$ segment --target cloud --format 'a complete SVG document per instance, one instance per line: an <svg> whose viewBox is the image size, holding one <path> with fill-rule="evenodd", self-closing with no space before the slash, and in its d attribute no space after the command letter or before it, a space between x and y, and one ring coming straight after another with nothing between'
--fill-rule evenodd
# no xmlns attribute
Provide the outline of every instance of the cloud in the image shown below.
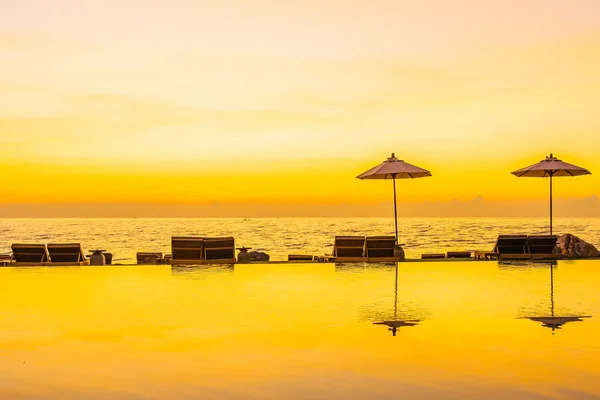
<svg viewBox="0 0 600 400"><path fill-rule="evenodd" d="M59 34L55 34L51 32L44 32L37 29L29 29L21 28L20 29L4 30L0 29L0 50L9 51L14 54L23 53L41 53L45 54L55 51L81 51L86 49L84 42L73 36L65 37Z"/></svg>
<svg viewBox="0 0 600 400"><path fill-rule="evenodd" d="M302 148L301 156L310 153L322 154L328 142L336 141L339 130L331 125L331 119L305 112L270 109L213 109L193 107L167 102L124 95L106 94L66 96L64 100L64 110L60 115L26 117L0 117L0 128L3 132L2 143L22 143L20 151L13 151L9 158L18 159L36 158L64 160L85 158L93 154L95 159L111 159L125 162L132 157L150 163L158 159L169 159L174 156L181 160L205 157L212 159L223 157L250 157L258 152L264 157L278 157L286 152L293 157ZM98 154L98 148L106 149ZM315 147L314 142L324 146Z"/></svg>
<svg viewBox="0 0 600 400"><path fill-rule="evenodd" d="M46 42L40 37L32 34L12 32L8 31L0 31L0 49L8 50L15 49L20 49L40 46Z"/></svg>
<svg viewBox="0 0 600 400"><path fill-rule="evenodd" d="M183 217L327 217L391 217L389 202L381 203L314 203L292 202L283 203L265 202L229 202L189 203L76 203L38 204L0 204L0 217ZM398 208L399 217L548 217L547 201L486 201L479 197L466 201L401 202ZM600 199L595 195L587 198L556 199L554 203L555 209L554 217L600 217Z"/></svg>

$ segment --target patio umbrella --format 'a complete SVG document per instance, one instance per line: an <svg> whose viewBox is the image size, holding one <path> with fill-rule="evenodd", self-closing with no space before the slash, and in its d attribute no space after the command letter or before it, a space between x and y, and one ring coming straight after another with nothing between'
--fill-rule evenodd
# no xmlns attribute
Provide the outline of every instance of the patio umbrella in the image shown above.
<svg viewBox="0 0 600 400"><path fill-rule="evenodd" d="M426 177L432 176L430 172L426 170L408 163L402 160L396 158L394 152L390 157L382 163L357 176L358 179L392 179L393 183L394 197L394 212L395 230L396 244L398 244L397 204L396 203L396 188L395 179L408 179Z"/></svg>
<svg viewBox="0 0 600 400"><path fill-rule="evenodd" d="M512 172L512 174L518 177L550 177L550 234L552 234L552 208L553 204L552 199L552 177L587 175L592 173L587 170L587 169L564 162L551 154L549 156L537 163L527 167Z"/></svg>
<svg viewBox="0 0 600 400"><path fill-rule="evenodd" d="M554 290L553 264L550 264L550 315L543 316L539 316L527 317L529 319L537 322L541 322L543 327L552 328L552 335L556 329L560 329L562 325L571 322L583 321L582 317L583 318L589 318L592 316L559 316L555 315Z"/></svg>

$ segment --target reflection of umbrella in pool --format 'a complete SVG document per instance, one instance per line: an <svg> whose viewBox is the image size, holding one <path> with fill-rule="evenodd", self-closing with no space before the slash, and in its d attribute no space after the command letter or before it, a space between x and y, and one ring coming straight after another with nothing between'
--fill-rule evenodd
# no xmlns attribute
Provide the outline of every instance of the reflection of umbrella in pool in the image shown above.
<svg viewBox="0 0 600 400"><path fill-rule="evenodd" d="M550 264L550 286L551 290L550 293L551 313L549 316L533 317L526 317L529 319L537 322L541 322L543 327L551 328L553 334L556 329L561 329L562 325L571 322L583 321L582 317L583 318L590 318L591 316L555 316L554 291L553 264Z"/></svg>
<svg viewBox="0 0 600 400"><path fill-rule="evenodd" d="M550 234L552 234L552 179L555 175L556 177L565 176L574 176L592 174L586 169L581 167L566 163L554 157L552 153L543 160L533 165L511 172L518 177L550 177Z"/></svg>
<svg viewBox="0 0 600 400"><path fill-rule="evenodd" d="M388 331L391 331L393 336L396 336L397 329L401 327L412 326L417 325L421 321L417 319L403 320L398 320L397 317L398 300L397 296L398 292L398 266L396 266L395 271L395 281L394 304L394 313L393 320L382 321L380 322L376 322L373 324L380 325L385 325L389 327Z"/></svg>
<svg viewBox="0 0 600 400"><path fill-rule="evenodd" d="M396 193L396 188L395 179L408 179L426 177L432 176L430 172L426 170L410 164L396 158L393 152L392 155L384 162L357 176L358 179L393 179L394 201L395 235L396 239L396 244L398 244L398 231L397 216Z"/></svg>

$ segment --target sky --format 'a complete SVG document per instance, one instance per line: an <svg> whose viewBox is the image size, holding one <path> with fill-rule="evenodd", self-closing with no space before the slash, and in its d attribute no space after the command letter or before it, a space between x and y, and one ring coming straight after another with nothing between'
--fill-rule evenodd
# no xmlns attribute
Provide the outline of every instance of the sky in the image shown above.
<svg viewBox="0 0 600 400"><path fill-rule="evenodd" d="M392 192L390 181L360 181L355 177L392 154L432 172L432 178L398 181L398 202L413 215L540 214L547 213L548 179L517 178L509 172L537 162L549 154L591 170L592 176L555 179L554 194L564 215L600 215L599 145L600 141L600 3L596 0L418 0L314 0L297 1L275 0L101 0L0 0L0 174L2 181L0 216L130 215L140 206L148 216L187 215L201 216L238 215L388 215Z"/></svg>

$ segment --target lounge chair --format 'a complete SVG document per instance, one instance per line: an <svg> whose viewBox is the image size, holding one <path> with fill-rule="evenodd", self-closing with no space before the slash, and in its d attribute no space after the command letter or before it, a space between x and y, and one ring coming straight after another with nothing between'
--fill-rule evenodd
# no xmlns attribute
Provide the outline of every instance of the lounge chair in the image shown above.
<svg viewBox="0 0 600 400"><path fill-rule="evenodd" d="M530 259L530 255L527 251L527 235L499 235L493 250L493 252L498 254L498 260L521 260Z"/></svg>
<svg viewBox="0 0 600 400"><path fill-rule="evenodd" d="M335 236L334 241L333 256L336 262L357 262L366 261L365 254L365 236Z"/></svg>
<svg viewBox="0 0 600 400"><path fill-rule="evenodd" d="M445 254L443 253L426 253L421 255L421 259L443 259L445 258Z"/></svg>
<svg viewBox="0 0 600 400"><path fill-rule="evenodd" d="M48 250L45 244L12 244L11 248L13 253L13 257L15 264L19 264L38 265L49 262L49 255Z"/></svg>
<svg viewBox="0 0 600 400"><path fill-rule="evenodd" d="M471 252L469 251L448 251L446 254L446 258L471 258Z"/></svg>
<svg viewBox="0 0 600 400"><path fill-rule="evenodd" d="M162 254L162 252L137 252L136 255L137 264L148 264L153 265L160 264L163 259Z"/></svg>
<svg viewBox="0 0 600 400"><path fill-rule="evenodd" d="M399 261L403 258L394 255L394 248L396 244L395 236L367 236L365 240L365 254L368 262L390 262Z"/></svg>
<svg viewBox="0 0 600 400"><path fill-rule="evenodd" d="M558 237L555 235L529 235L527 242L527 252L529 253L532 260L554 260L562 258L562 253L554 253L555 248Z"/></svg>
<svg viewBox="0 0 600 400"><path fill-rule="evenodd" d="M295 254L289 254L288 257L288 261L303 262L307 262L318 261L318 257L317 256L309 255L301 254L303 255Z"/></svg>
<svg viewBox="0 0 600 400"><path fill-rule="evenodd" d="M79 243L68 243L62 244L47 244L47 247L51 264L70 265L84 265L89 264L89 260L87 260Z"/></svg>
<svg viewBox="0 0 600 400"><path fill-rule="evenodd" d="M172 256L169 264L184 264L201 265L204 258L203 243L203 238L199 237L172 237Z"/></svg>
<svg viewBox="0 0 600 400"><path fill-rule="evenodd" d="M235 241L233 237L203 237L204 257L204 264L219 263L236 263L235 250Z"/></svg>

